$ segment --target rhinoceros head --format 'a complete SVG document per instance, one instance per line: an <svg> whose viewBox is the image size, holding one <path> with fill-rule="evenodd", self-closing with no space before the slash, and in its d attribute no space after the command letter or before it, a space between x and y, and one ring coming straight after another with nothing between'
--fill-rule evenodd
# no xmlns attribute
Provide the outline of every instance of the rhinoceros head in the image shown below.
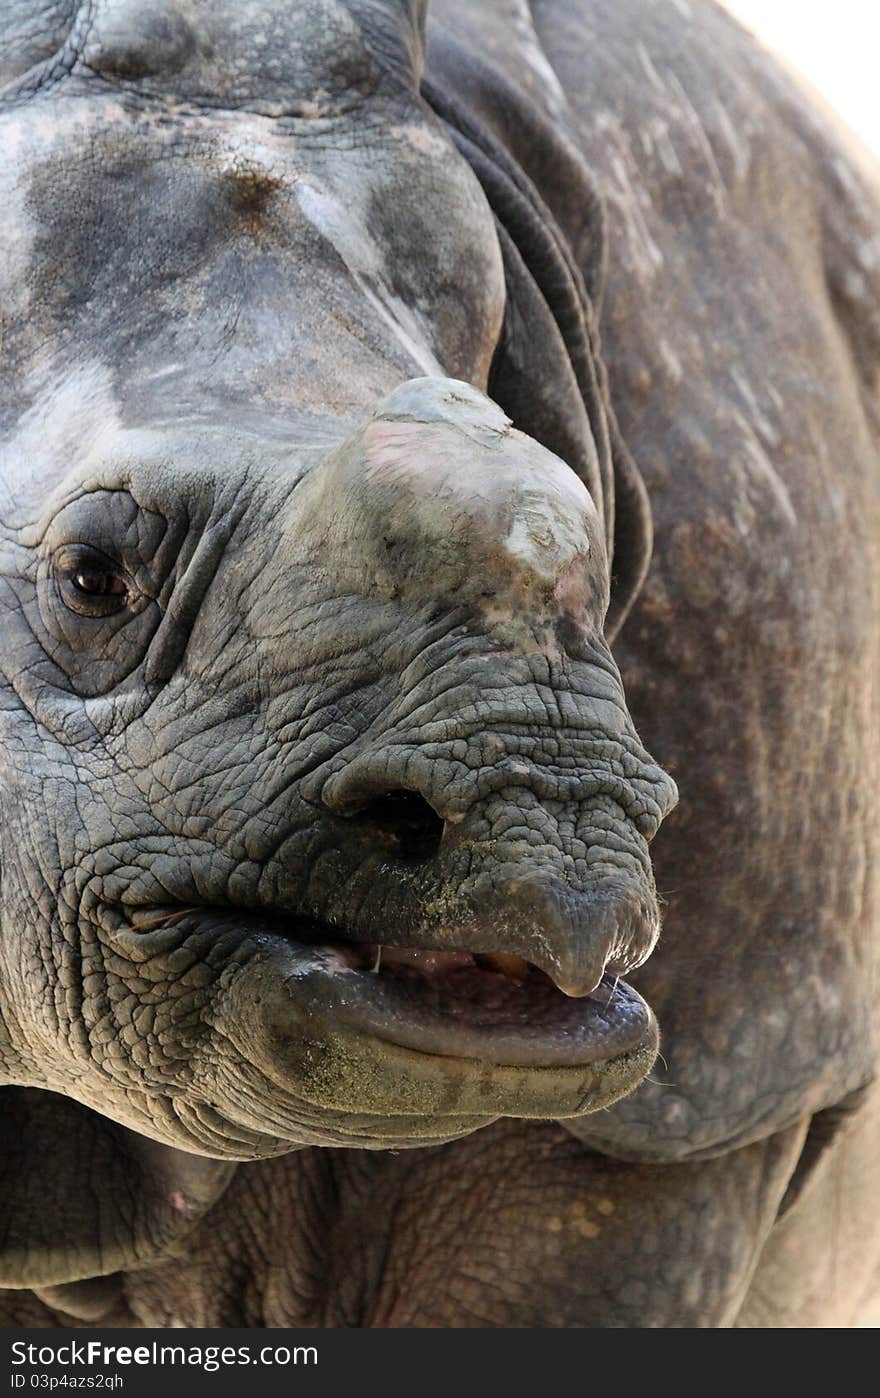
<svg viewBox="0 0 880 1398"><path fill-rule="evenodd" d="M136 1181L137 1206L122 1218L110 1187L63 1228L42 1195L54 1249L22 1246L11 1274L56 1281L142 1259L214 1197L234 1162L316 1145L402 1147L446 1141L505 1115L558 1119L603 1107L640 1082L656 1054L656 1027L647 1006L619 979L651 953L659 922L647 847L675 793L637 739L602 629L609 598L608 509L567 464L520 430L484 393L505 310L505 276L493 216L474 174L417 93L423 6L369 1L251 4L102 0L69 17L70 5L46 6L13 46L2 117L5 362L0 500L2 895L0 1062L7 1100L5 1161L10 1180L26 1178L47 1143L47 1092L69 1146L51 1188L64 1194L68 1160ZM99 1267L87 1244L98 1228L105 1241Z"/></svg>

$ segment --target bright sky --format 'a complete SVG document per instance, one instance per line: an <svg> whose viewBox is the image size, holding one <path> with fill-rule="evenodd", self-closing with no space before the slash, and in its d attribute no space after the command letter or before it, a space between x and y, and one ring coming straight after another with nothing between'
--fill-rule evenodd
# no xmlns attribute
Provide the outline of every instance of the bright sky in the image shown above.
<svg viewBox="0 0 880 1398"><path fill-rule="evenodd" d="M805 75L874 152L880 156L880 7L878 0L723 0L729 10Z"/></svg>

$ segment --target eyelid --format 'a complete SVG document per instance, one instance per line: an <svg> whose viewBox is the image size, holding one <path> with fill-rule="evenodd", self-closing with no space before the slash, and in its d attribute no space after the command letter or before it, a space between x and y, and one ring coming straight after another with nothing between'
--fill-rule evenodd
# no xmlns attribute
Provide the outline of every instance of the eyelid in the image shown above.
<svg viewBox="0 0 880 1398"><path fill-rule="evenodd" d="M129 578L130 574L123 564L118 560L92 545L81 543L70 543L59 546L55 551L52 558L53 568L57 571L62 568L70 572L83 570L84 566L99 564L108 570L116 571Z"/></svg>

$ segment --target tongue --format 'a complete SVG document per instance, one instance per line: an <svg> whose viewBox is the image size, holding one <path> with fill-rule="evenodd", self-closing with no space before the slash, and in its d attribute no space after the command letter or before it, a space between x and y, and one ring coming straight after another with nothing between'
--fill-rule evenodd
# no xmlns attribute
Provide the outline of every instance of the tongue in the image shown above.
<svg viewBox="0 0 880 1398"><path fill-rule="evenodd" d="M378 964L388 966L409 966L428 978L475 965L482 970L494 972L517 982L523 982L528 976L528 965L521 957L502 952L494 953L471 954L463 951L446 952L433 949L387 947L383 946L377 960Z"/></svg>
<svg viewBox="0 0 880 1398"><path fill-rule="evenodd" d="M473 958L469 953L461 951L448 952L430 949L391 947L383 946L381 950L381 964L386 965L405 965L415 968L427 976L440 974L473 964Z"/></svg>

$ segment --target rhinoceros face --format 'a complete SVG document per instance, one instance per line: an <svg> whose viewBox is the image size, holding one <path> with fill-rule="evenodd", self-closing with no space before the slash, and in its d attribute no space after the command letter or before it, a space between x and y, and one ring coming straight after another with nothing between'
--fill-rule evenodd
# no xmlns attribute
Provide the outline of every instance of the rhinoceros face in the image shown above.
<svg viewBox="0 0 880 1398"><path fill-rule="evenodd" d="M9 187L1 210L8 272L0 560L3 614L0 645L3 832L0 1061L7 1082L57 1091L157 1141L216 1158L252 1159L306 1144L415 1145L456 1137L501 1116L570 1117L608 1104L640 1081L656 1054L656 1028L647 1006L619 978L649 955L659 927L647 846L674 797L674 786L638 743L602 629L609 588L603 529L589 494L568 466L518 431L483 393L505 295L492 219L472 176L415 94L418 8L400 4L131 5L107 1L31 50L3 121Z"/></svg>

